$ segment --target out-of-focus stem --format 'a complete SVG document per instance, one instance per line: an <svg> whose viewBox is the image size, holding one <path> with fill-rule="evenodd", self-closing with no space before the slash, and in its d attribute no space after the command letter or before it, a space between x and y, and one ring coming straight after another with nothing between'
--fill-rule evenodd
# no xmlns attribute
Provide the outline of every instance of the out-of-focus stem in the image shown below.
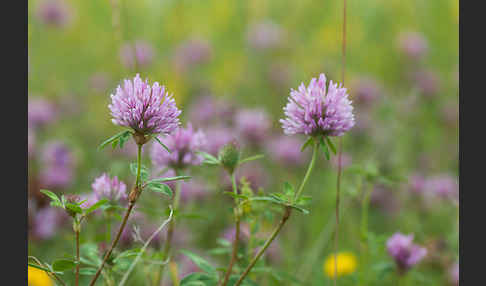
<svg viewBox="0 0 486 286"><path fill-rule="evenodd" d="M180 198L181 186L181 182L177 181L176 184L176 189L173 195L173 206L174 212L173 219L170 220L167 232L167 236L163 251L164 257L168 264L170 261L170 250L171 252L173 234L175 226L175 215L178 209L179 202ZM159 275L156 280L156 286L160 285L164 276L165 264L163 264L160 269ZM179 169L174 169L176 176L180 175Z"/></svg>
<svg viewBox="0 0 486 286"><path fill-rule="evenodd" d="M239 201L237 197L234 198L235 206L234 212L235 214L235 238L234 238L232 254L229 266L224 277L224 279L221 285L224 286L226 285L228 281L232 271L233 266L237 259L238 245L240 233L240 218ZM233 191L236 196L238 194L237 190L235 174L234 171L232 175L231 175Z"/></svg>
<svg viewBox="0 0 486 286"><path fill-rule="evenodd" d="M341 136L339 139L338 168L337 180L336 203L336 223L335 227L336 227L334 235L334 274L333 278L334 286L338 285L337 284L337 258L338 244L339 222L339 214L340 192L340 185L342 169L342 142L343 140ZM342 84L344 85L345 76L346 58L346 0L343 0L343 14L342 37Z"/></svg>
<svg viewBox="0 0 486 286"><path fill-rule="evenodd" d="M79 228L79 224L78 223L76 231L75 229L76 245L76 260L77 264L76 265L75 284L77 286L79 285L79 279L80 261L80 255L79 244L80 246L79 239L80 232Z"/></svg>

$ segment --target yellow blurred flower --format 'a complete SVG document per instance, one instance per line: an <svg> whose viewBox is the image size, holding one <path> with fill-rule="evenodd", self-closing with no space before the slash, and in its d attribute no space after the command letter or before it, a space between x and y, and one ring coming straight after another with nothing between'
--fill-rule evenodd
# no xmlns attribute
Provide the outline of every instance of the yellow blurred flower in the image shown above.
<svg viewBox="0 0 486 286"><path fill-rule="evenodd" d="M28 286L53 286L54 284L45 271L29 266L28 267Z"/></svg>
<svg viewBox="0 0 486 286"><path fill-rule="evenodd" d="M353 253L347 252L341 252L337 254L337 275L338 277L346 275L353 273L356 269L357 265L357 260ZM333 255L328 256L325 261L323 265L324 274L331 278L334 278L335 262L334 257L334 253Z"/></svg>

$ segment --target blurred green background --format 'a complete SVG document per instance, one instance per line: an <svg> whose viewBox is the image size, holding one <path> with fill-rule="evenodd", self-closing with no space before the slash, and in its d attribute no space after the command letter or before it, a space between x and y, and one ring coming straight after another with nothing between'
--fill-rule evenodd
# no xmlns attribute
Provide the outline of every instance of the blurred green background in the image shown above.
<svg viewBox="0 0 486 286"><path fill-rule="evenodd" d="M188 111L204 93L227 101L241 108L262 108L269 113L272 134L282 134L279 122L290 90L324 72L329 80L341 82L342 1L281 1L111 0L86 0L62 1L69 12L67 24L51 25L39 13L44 1L28 1L29 100L43 97L56 105L59 111L57 119L41 130L36 131L36 147L54 138L65 142L74 154L76 167L72 183L63 193L88 193L93 180L103 172L118 176L130 186L134 181L127 167L130 159L108 149L97 151L98 144L121 129L112 123L108 107L110 96L122 79L134 77L135 73L166 86L182 110L183 125L188 121ZM338 285L397 285L397 276L384 270L392 260L386 252L385 241L393 232L415 233L415 242L428 248L428 257L408 273L406 285L446 285L450 282L449 265L458 261L458 203L435 199L422 204L409 190L410 174L419 173L429 176L443 173L458 179L458 69L459 63L458 0L401 1L397 0L347 0L347 37L345 85L353 101L358 92L360 79L371 78L379 88L379 97L368 106L354 104L357 126L343 138L344 152L352 157L352 167L345 168L343 175L342 219L339 248L360 257L362 189L383 188L387 193L385 202L370 205L369 217L370 238L368 261L358 260L357 270L351 275L340 277ZM332 285L332 280L323 273L323 261L331 254L337 169L321 157L305 193L312 196L308 215L295 213L279 237L281 259L269 264L276 272L295 277L305 285ZM209 255L224 228L231 225L231 200L222 194L218 172L205 166L194 169L194 177L210 178L210 200L188 203L188 211L200 214L205 219L188 219L180 222L189 233L192 248L221 267L226 265L227 255ZM29 254L50 262L72 252L72 235L69 223L53 237L45 240L29 239ZM261 163L268 181L264 188L267 192L279 190L285 180L297 185L304 174L306 165L295 168L276 163L266 156ZM144 40L153 47L153 58L147 66L128 67L120 60L120 50L124 44ZM207 45L206 57L196 64L181 69L176 56L188 39L202 39ZM254 24L272 22L278 34L277 44L266 48L257 48L248 41ZM427 43L427 48L420 60L410 60L400 48L400 34L418 32ZM155 200L152 193L140 203L153 211L146 213L157 222L163 219L167 202L163 199ZM297 285L290 277L280 281L267 272L256 277L260 285ZM101 241L95 227L83 225L82 243ZM381 180L365 181L358 171L377 169ZM43 168L34 155L29 158L29 178ZM143 270L135 271L130 285L145 285ZM258 146L244 149L246 155L267 152ZM264 220L264 229L270 230L277 219ZM29 179L30 197L36 190ZM144 161L151 165L147 155Z"/></svg>

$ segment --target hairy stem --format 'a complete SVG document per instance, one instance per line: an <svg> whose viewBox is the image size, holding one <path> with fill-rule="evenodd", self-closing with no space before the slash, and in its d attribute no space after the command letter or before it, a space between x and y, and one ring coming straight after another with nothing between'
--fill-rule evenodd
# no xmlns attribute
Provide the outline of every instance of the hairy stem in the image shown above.
<svg viewBox="0 0 486 286"><path fill-rule="evenodd" d="M221 285L224 286L226 285L228 281L232 271L233 266L237 259L238 245L240 233L240 215L238 198L236 197L234 198L235 204L235 238L234 238L232 254L230 262L223 281ZM233 191L236 196L237 194L237 188L236 183L235 174L234 171L232 175L231 175Z"/></svg>
<svg viewBox="0 0 486 286"><path fill-rule="evenodd" d="M276 237L280 231L291 215L292 209L289 205L285 209L285 210L282 218L278 225L263 246L252 260L240 277L234 286L240 285L246 276L247 276L258 260ZM294 197L294 201L297 201L300 196L305 185L309 178L310 174L314 167L315 163L317 157L319 144L317 142L313 142L313 154L306 173L302 182L299 189Z"/></svg>
<svg viewBox="0 0 486 286"><path fill-rule="evenodd" d="M138 143L137 162L137 174L135 186L131 193L129 197L129 204L117 234L110 247L107 253L106 253L102 262L94 276L89 285L91 286L95 285L96 281L101 273L106 262L110 256L113 250L116 246L126 225L127 221L139 195L141 191L140 184L141 165L142 145Z"/></svg>

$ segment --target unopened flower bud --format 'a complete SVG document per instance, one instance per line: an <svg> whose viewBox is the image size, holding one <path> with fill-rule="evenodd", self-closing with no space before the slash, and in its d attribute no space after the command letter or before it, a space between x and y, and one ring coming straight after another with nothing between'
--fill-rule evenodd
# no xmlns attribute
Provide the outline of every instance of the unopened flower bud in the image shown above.
<svg viewBox="0 0 486 286"><path fill-rule="evenodd" d="M239 161L240 153L238 145L236 141L231 141L233 142L228 143L221 148L219 152L219 159L224 168L232 175Z"/></svg>

